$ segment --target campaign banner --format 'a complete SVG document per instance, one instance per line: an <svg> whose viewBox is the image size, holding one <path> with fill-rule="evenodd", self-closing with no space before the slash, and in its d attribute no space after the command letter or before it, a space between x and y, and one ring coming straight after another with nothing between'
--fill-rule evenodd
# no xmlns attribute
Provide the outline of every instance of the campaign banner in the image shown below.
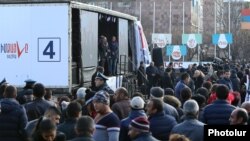
<svg viewBox="0 0 250 141"><path fill-rule="evenodd" d="M184 45L168 45L166 49L166 56L170 56L175 60L179 60L182 56L186 56L187 54L187 47Z"/></svg>
<svg viewBox="0 0 250 141"><path fill-rule="evenodd" d="M213 34L212 37L212 43L219 46L219 47L223 49L227 47L228 44L232 44L233 41L231 40L233 39L232 34Z"/></svg>
<svg viewBox="0 0 250 141"><path fill-rule="evenodd" d="M172 34L168 34L158 33L153 33L152 36L152 43L157 45L158 47L162 48L166 46L167 44L171 44L172 42Z"/></svg>
<svg viewBox="0 0 250 141"><path fill-rule="evenodd" d="M175 61L171 63L173 63L173 68L176 69L181 69L182 68L187 69L189 65L197 64L197 65L201 63L202 64L212 64L212 62L187 62L179 61ZM168 66L169 62L165 62L165 66Z"/></svg>
<svg viewBox="0 0 250 141"><path fill-rule="evenodd" d="M186 44L189 48L194 48L198 45L196 44L201 44L202 42L202 35L200 34L182 34L182 44Z"/></svg>

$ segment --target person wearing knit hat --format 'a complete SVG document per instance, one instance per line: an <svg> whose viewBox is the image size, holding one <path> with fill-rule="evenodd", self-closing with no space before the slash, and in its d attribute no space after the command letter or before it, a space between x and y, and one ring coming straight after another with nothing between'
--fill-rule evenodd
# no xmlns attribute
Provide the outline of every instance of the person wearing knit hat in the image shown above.
<svg viewBox="0 0 250 141"><path fill-rule="evenodd" d="M110 101L110 99L109 94L105 91L98 91L93 98L93 101L97 103L102 103L106 105L109 105Z"/></svg>
<svg viewBox="0 0 250 141"><path fill-rule="evenodd" d="M147 118L143 116L139 117L138 117L134 119L133 119L130 125L134 128L136 128L138 130L142 132L149 132L149 122Z"/></svg>
<svg viewBox="0 0 250 141"><path fill-rule="evenodd" d="M128 134L133 141L159 141L151 135L149 129L149 122L147 118L148 117L143 116L139 116L141 117L138 117L132 120L131 124L130 122L129 130Z"/></svg>
<svg viewBox="0 0 250 141"><path fill-rule="evenodd" d="M97 141L118 141L119 139L120 125L120 121L118 117L111 109L109 105L110 101L109 93L108 93L105 91L98 91L93 98L93 102L95 110L96 110L97 114L94 120L96 123L96 129L93 135L94 140Z"/></svg>
<svg viewBox="0 0 250 141"><path fill-rule="evenodd" d="M119 138L119 141L132 141L128 134L129 128L129 124L130 126L131 121L137 117L145 116L143 117L147 118L146 114L144 110L144 105L145 103L143 99L139 96L135 96L135 98L134 96L130 102L131 112L130 110L129 116L122 120L121 122Z"/></svg>

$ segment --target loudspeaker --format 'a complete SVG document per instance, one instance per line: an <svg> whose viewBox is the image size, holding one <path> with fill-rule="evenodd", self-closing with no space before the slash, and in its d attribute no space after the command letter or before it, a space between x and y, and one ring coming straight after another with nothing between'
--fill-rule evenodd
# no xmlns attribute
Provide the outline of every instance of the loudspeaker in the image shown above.
<svg viewBox="0 0 250 141"><path fill-rule="evenodd" d="M158 48L153 48L152 53L152 59L156 67L158 67L162 65L164 65L163 57L162 52L162 48L160 48L156 47Z"/></svg>

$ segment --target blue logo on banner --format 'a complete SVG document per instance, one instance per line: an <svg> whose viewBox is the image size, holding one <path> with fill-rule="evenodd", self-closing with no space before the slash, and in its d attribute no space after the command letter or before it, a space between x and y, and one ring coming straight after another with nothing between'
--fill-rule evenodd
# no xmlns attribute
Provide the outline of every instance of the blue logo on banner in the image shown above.
<svg viewBox="0 0 250 141"><path fill-rule="evenodd" d="M171 56L173 51L174 45L168 45L166 48L166 56ZM181 55L184 56L188 55L187 54L187 49L186 45L177 45L180 46Z"/></svg>

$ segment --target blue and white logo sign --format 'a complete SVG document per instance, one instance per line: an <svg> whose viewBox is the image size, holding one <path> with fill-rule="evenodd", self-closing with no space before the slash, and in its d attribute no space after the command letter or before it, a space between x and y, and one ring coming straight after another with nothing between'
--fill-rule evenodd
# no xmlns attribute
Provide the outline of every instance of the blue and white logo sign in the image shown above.
<svg viewBox="0 0 250 141"><path fill-rule="evenodd" d="M157 45L158 47L162 48L166 46L167 44L171 44L172 42L172 34L167 34L157 33L153 33L152 36L152 43Z"/></svg>
<svg viewBox="0 0 250 141"><path fill-rule="evenodd" d="M175 60L179 60L182 56L186 56L187 54L187 47L184 45L170 45L165 49L167 49L166 52L166 56L170 56Z"/></svg>
<svg viewBox="0 0 250 141"><path fill-rule="evenodd" d="M189 48L194 48L198 45L196 44L201 44L202 42L202 38L201 34L182 34L182 44L186 44Z"/></svg>
<svg viewBox="0 0 250 141"><path fill-rule="evenodd" d="M232 34L213 34L212 38L213 44L215 44L219 46L219 47L223 49L227 47L227 45L232 43Z"/></svg>

